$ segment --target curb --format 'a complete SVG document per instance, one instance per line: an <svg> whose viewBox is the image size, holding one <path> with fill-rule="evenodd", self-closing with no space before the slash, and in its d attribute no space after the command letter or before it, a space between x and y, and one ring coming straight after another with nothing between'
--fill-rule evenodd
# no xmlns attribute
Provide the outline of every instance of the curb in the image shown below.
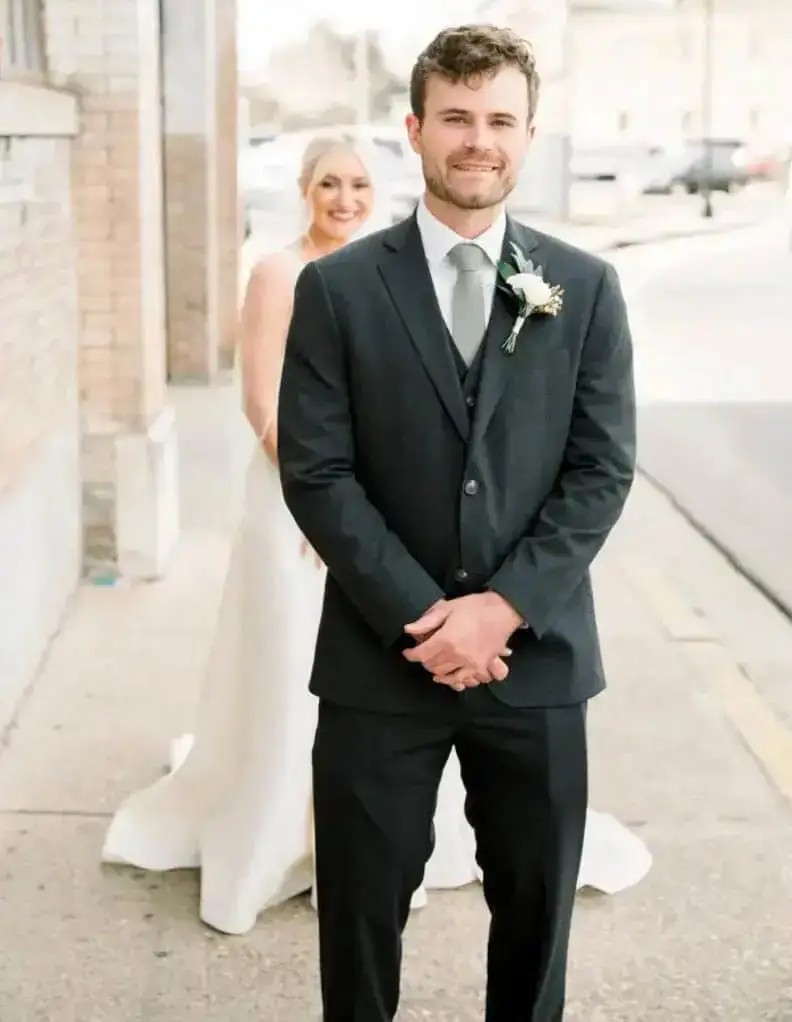
<svg viewBox="0 0 792 1022"><path fill-rule="evenodd" d="M673 492L642 465L639 456L636 470L657 492L661 493L694 531L707 542L726 560L733 570L743 578L771 605L788 621L792 624L792 606L760 577L757 572L750 568L742 557L716 536L701 519L684 506Z"/></svg>
<svg viewBox="0 0 792 1022"><path fill-rule="evenodd" d="M618 238L602 247L596 250L600 252L622 250L645 245L648 245L687 238L700 237L722 234L755 226L755 222L747 220L720 225L716 227L704 229L677 229L642 238Z"/></svg>

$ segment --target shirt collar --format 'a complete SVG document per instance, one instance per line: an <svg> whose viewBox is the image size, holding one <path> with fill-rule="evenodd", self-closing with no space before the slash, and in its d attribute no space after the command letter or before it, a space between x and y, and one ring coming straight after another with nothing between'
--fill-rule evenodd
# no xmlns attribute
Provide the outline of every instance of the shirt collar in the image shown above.
<svg viewBox="0 0 792 1022"><path fill-rule="evenodd" d="M461 243L474 243L481 247L490 260L493 266L497 266L501 258L506 228L506 216L503 210L491 226L475 239L463 238L450 228L438 220L429 210L423 197L419 203L416 213L417 221L427 261L431 267L438 266L448 255L452 248Z"/></svg>

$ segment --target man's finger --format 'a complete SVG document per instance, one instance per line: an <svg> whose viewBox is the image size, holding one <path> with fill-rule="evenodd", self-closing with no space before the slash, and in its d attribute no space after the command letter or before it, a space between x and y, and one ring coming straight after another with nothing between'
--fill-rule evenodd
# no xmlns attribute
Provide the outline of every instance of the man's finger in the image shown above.
<svg viewBox="0 0 792 1022"><path fill-rule="evenodd" d="M428 664L424 665L434 676L443 678L448 677L463 666L459 661L445 660L431 667Z"/></svg>
<svg viewBox="0 0 792 1022"><path fill-rule="evenodd" d="M449 687L457 692L462 692L469 688L475 687L479 684L476 680L471 680L453 674L445 677L435 677L434 681L439 684Z"/></svg>
<svg viewBox="0 0 792 1022"><path fill-rule="evenodd" d="M433 636L417 645L403 651L403 655L408 661L424 664L428 663L432 658L436 658L441 651L440 645Z"/></svg>
<svg viewBox="0 0 792 1022"><path fill-rule="evenodd" d="M445 674L434 674L434 679L437 683L449 685L460 691L465 688L476 687L480 684L484 684L490 681L491 677L488 672L474 671L466 667L460 667Z"/></svg>
<svg viewBox="0 0 792 1022"><path fill-rule="evenodd" d="M448 674L455 670L465 667L471 667L462 656L454 653L453 650L444 649L440 649L437 653L428 658L424 659L422 662L426 669L440 675Z"/></svg>
<svg viewBox="0 0 792 1022"><path fill-rule="evenodd" d="M407 634L413 636L435 631L446 621L451 611L450 603L444 601L438 605L433 606L420 618L415 621L405 625L404 629Z"/></svg>
<svg viewBox="0 0 792 1022"><path fill-rule="evenodd" d="M496 681L503 681L508 676L509 670L501 657L496 657L489 663L489 669L492 679Z"/></svg>
<svg viewBox="0 0 792 1022"><path fill-rule="evenodd" d="M427 665L432 662L440 662L441 658L447 660L456 660L459 666L462 660L456 653L453 647L443 635L441 631L436 631L427 639L404 651L403 655L409 660Z"/></svg>

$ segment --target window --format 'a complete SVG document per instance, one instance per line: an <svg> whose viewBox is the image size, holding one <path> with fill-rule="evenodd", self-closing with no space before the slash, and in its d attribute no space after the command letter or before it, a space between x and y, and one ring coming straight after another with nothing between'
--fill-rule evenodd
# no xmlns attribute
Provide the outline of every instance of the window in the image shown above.
<svg viewBox="0 0 792 1022"><path fill-rule="evenodd" d="M45 69L43 34L43 20L41 0L0 0L0 78L38 76L44 73Z"/></svg>

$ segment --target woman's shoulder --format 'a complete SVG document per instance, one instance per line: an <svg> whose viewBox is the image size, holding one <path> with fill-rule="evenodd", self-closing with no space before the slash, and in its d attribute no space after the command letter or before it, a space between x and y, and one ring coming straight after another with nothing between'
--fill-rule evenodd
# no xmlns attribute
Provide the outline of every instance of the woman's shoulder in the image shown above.
<svg viewBox="0 0 792 1022"><path fill-rule="evenodd" d="M274 252L268 253L257 260L251 271L251 283L261 287L284 287L293 288L304 264L296 250L292 248L285 248Z"/></svg>

